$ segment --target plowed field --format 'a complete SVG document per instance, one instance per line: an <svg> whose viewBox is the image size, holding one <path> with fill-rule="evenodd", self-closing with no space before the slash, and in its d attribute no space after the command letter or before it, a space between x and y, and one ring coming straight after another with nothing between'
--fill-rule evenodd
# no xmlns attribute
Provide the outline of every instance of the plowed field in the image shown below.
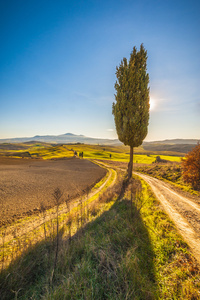
<svg viewBox="0 0 200 300"><path fill-rule="evenodd" d="M70 159L50 160L46 161L42 160L22 159L0 158L0 226L9 223L18 218L36 213L41 210L41 203L46 209L54 206L54 200L52 194L57 187L59 187L63 193L63 201L68 197L72 198L84 192L88 186L91 187L106 174L106 170L98 166L87 160L83 160L75 158Z"/></svg>

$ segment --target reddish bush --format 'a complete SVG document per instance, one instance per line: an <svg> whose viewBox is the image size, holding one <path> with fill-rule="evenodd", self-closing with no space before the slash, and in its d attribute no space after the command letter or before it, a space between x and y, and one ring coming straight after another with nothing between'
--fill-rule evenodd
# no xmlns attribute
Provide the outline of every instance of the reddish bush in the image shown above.
<svg viewBox="0 0 200 300"><path fill-rule="evenodd" d="M191 150L185 157L182 162L183 173L183 177L184 181L190 184L191 184L194 189L200 190L200 144L199 144Z"/></svg>

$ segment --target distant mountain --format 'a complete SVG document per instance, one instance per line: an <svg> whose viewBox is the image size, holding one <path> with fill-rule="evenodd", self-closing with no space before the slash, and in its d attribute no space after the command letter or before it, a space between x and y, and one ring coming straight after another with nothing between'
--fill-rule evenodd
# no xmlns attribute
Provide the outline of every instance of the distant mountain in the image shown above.
<svg viewBox="0 0 200 300"><path fill-rule="evenodd" d="M0 139L0 143L18 143L37 142L56 143L77 143L94 144L113 145L121 145L122 143L117 139L107 139L93 138L87 137L83 135L77 135L70 133L65 133L67 134L57 135L58 136L53 135L49 135L41 136L37 135L33 137L16 138L4 139Z"/></svg>
<svg viewBox="0 0 200 300"><path fill-rule="evenodd" d="M67 133L63 135L67 136L77 136L75 134L69 133ZM84 136L82 135L77 135L80 136Z"/></svg>

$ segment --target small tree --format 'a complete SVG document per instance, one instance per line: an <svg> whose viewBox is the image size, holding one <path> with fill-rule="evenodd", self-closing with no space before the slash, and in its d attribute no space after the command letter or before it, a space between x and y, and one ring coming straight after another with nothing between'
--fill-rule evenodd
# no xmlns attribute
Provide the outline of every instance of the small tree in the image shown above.
<svg viewBox="0 0 200 300"><path fill-rule="evenodd" d="M199 144L191 150L185 157L185 158L182 162L182 168L183 178L185 182L191 184L194 189L200 190L200 144Z"/></svg>
<svg viewBox="0 0 200 300"><path fill-rule="evenodd" d="M56 207L56 213L57 225L56 242L56 250L55 255L54 266L52 274L52 278L51 281L53 278L54 270L55 270L57 263L58 254L59 246L59 207L62 202L62 198L63 194L60 189L61 188L56 188L53 193L52 196L53 194L54 199L54 203Z"/></svg>
<svg viewBox="0 0 200 300"><path fill-rule="evenodd" d="M119 140L125 144L130 146L130 160L128 166L128 179L130 179L132 175L133 161L133 148L141 145L148 132L149 110L150 105L149 104L149 76L147 72L147 52L141 43L139 52L134 46L129 62L124 57L120 65L116 69L116 74L117 80L115 84L116 93L115 96L116 103L113 103L113 108L112 112L114 116L116 128Z"/></svg>

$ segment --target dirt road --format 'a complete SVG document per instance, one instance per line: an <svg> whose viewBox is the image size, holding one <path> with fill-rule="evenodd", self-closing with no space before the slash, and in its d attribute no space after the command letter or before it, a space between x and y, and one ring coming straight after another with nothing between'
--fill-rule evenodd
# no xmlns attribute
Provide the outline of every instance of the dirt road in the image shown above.
<svg viewBox="0 0 200 300"><path fill-rule="evenodd" d="M180 194L171 189L169 184L155 178L139 173L135 172L134 174L138 175L148 183L151 187L154 193L158 199L162 204L165 210L170 217L174 222L185 240L191 248L194 255L200 264L200 205L194 200L184 197Z"/></svg>

